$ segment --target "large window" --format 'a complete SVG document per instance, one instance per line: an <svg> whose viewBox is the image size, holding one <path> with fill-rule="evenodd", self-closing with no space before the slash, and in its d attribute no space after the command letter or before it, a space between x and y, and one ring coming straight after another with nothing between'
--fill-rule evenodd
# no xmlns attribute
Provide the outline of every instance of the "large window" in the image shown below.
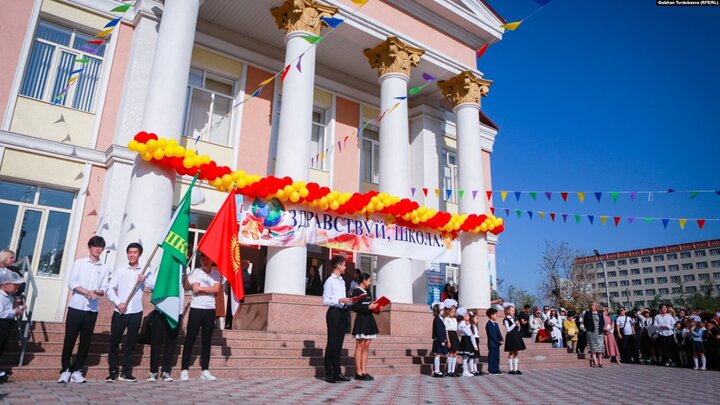
<svg viewBox="0 0 720 405"><path fill-rule="evenodd" d="M21 95L48 102L53 102L60 95L57 104L85 111L91 112L94 108L96 91L99 80L105 46L88 45L87 41L95 38L91 35L40 19L35 35L27 66L20 91ZM76 77L79 72L78 78L70 88L66 90L70 76ZM76 63L78 59L83 60L87 63Z"/></svg>
<svg viewBox="0 0 720 405"><path fill-rule="evenodd" d="M377 184L379 183L379 160L380 156L379 141L379 132L373 129L365 128L362 133L361 156L360 155L362 181Z"/></svg>
<svg viewBox="0 0 720 405"><path fill-rule="evenodd" d="M449 202L458 203L458 194L457 159L456 152L443 149L442 153L443 175L443 190L441 191L443 199ZM450 190L450 195L448 195L447 190Z"/></svg>
<svg viewBox="0 0 720 405"><path fill-rule="evenodd" d="M50 188L0 180L0 244L2 248L8 247L15 252L19 263L24 257L28 258L33 269L41 276L59 276L65 252L72 206L74 199L74 193Z"/></svg>
<svg viewBox="0 0 720 405"><path fill-rule="evenodd" d="M318 155L322 155L326 147L326 131L327 125L325 110L315 109L312 116L311 150L311 157ZM325 162L328 161L327 156L326 159L311 159L312 167L319 170L327 170L327 166Z"/></svg>
<svg viewBox="0 0 720 405"><path fill-rule="evenodd" d="M232 109L234 93L234 81L200 69L191 68L188 81L188 86L185 104L185 136L192 138L199 138L204 141L230 147L230 138L231 118L230 113Z"/></svg>

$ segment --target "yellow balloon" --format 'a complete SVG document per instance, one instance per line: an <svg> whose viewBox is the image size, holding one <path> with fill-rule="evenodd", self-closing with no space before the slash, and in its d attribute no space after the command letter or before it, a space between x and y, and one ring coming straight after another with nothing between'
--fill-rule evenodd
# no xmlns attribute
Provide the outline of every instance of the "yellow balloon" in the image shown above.
<svg viewBox="0 0 720 405"><path fill-rule="evenodd" d="M412 218L412 223L414 224L418 224L420 222L420 218L416 216Z"/></svg>
<svg viewBox="0 0 720 405"><path fill-rule="evenodd" d="M152 154L148 153L145 153L141 155L141 156L143 160L148 161L152 160L153 157Z"/></svg>
<svg viewBox="0 0 720 405"><path fill-rule="evenodd" d="M279 189L275 194L276 197L280 199L284 199L285 195L284 191L283 189Z"/></svg>
<svg viewBox="0 0 720 405"><path fill-rule="evenodd" d="M138 143L137 141L133 139L128 144L128 149L135 151L136 147L137 147Z"/></svg>
<svg viewBox="0 0 720 405"><path fill-rule="evenodd" d="M136 147L136 152L141 155L142 155L146 154L147 150L147 146L145 144L139 143L138 143Z"/></svg>
<svg viewBox="0 0 720 405"><path fill-rule="evenodd" d="M338 209L340 205L338 201L336 200L330 204L330 208L333 210L337 210Z"/></svg>
<svg viewBox="0 0 720 405"><path fill-rule="evenodd" d="M154 159L159 160L163 159L164 155L164 154L162 149L156 149L153 153L152 155Z"/></svg>
<svg viewBox="0 0 720 405"><path fill-rule="evenodd" d="M159 138L157 141L157 144L159 148L165 148L167 145L167 139L163 138Z"/></svg>
<svg viewBox="0 0 720 405"><path fill-rule="evenodd" d="M221 181L223 185L227 187L228 186L232 184L232 178L229 174L225 174L224 176L223 174Z"/></svg>
<svg viewBox="0 0 720 405"><path fill-rule="evenodd" d="M293 191L290 195L290 201L294 202L294 203L299 201L300 197L300 195L297 191Z"/></svg>
<svg viewBox="0 0 720 405"><path fill-rule="evenodd" d="M303 198L307 197L309 194L309 190L307 188L303 187L299 192L300 196Z"/></svg>

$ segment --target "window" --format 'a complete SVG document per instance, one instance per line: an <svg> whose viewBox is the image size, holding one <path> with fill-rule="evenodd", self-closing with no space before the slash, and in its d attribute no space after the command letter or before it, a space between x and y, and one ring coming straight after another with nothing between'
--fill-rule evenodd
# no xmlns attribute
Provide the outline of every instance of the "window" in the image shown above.
<svg viewBox="0 0 720 405"><path fill-rule="evenodd" d="M608 273L607 271L607 276L610 277L615 277L617 276L617 272L615 271L609 271Z"/></svg>
<svg viewBox="0 0 720 405"><path fill-rule="evenodd" d="M379 156L380 152L379 143L379 131L367 128L362 131L362 142L360 162L361 162L361 172L363 181L375 184L379 184Z"/></svg>
<svg viewBox="0 0 720 405"><path fill-rule="evenodd" d="M708 263L706 262L697 262L696 264L696 268L699 269L704 269L708 268Z"/></svg>
<svg viewBox="0 0 720 405"><path fill-rule="evenodd" d="M654 284L654 279L652 278L646 278L642 281L644 281L644 284L648 285L649 284Z"/></svg>
<svg viewBox="0 0 720 405"><path fill-rule="evenodd" d="M603 282L599 283L597 285L598 288L605 288L606 286L607 285Z"/></svg>
<svg viewBox="0 0 720 405"><path fill-rule="evenodd" d="M634 301L633 304L636 307L643 307L645 306L645 302L644 300L640 300L638 301Z"/></svg>
<svg viewBox="0 0 720 405"><path fill-rule="evenodd" d="M702 274L698 274L698 279L702 281L709 280L710 278L710 274L708 273L700 273Z"/></svg>
<svg viewBox="0 0 720 405"><path fill-rule="evenodd" d="M622 265L626 265L627 264L627 260L623 259L619 259L621 260L618 260L617 264L618 266Z"/></svg>
<svg viewBox="0 0 720 405"><path fill-rule="evenodd" d="M609 283L609 287L616 287L618 286L618 282L616 281L610 281Z"/></svg>
<svg viewBox="0 0 720 405"><path fill-rule="evenodd" d="M35 35L26 70L20 91L21 95L48 102L53 102L64 93L66 94L59 99L59 105L90 112L94 109L94 101L105 49L105 44L99 47L87 44L88 40L95 39L93 35L42 20L40 19ZM71 87L67 89L69 79L79 72L78 78ZM87 63L76 63L77 59L85 59Z"/></svg>
<svg viewBox="0 0 720 405"><path fill-rule="evenodd" d="M669 260L677 260L677 254L675 253L671 253L666 255L668 261Z"/></svg>
<svg viewBox="0 0 720 405"><path fill-rule="evenodd" d="M642 269L644 274L652 274L652 267L645 267Z"/></svg>
<svg viewBox="0 0 720 405"><path fill-rule="evenodd" d="M656 255L653 257L654 261L664 261L664 256L662 255Z"/></svg>
<svg viewBox="0 0 720 405"><path fill-rule="evenodd" d="M592 263L586 263L583 268L586 269L592 269L594 267Z"/></svg>
<svg viewBox="0 0 720 405"><path fill-rule="evenodd" d="M670 272L679 271L679 266L677 265L669 265L668 268Z"/></svg>
<svg viewBox="0 0 720 405"><path fill-rule="evenodd" d="M692 270L693 268L693 264L691 263L683 263L682 265L682 269L685 270Z"/></svg>
<svg viewBox="0 0 720 405"><path fill-rule="evenodd" d="M613 267L615 266L615 262L613 261L607 261L606 264L607 267Z"/></svg>
<svg viewBox="0 0 720 405"><path fill-rule="evenodd" d="M647 263L651 262L651 258L648 256L644 257L642 257L641 260L642 263Z"/></svg>
<svg viewBox="0 0 720 405"><path fill-rule="evenodd" d="M657 277L657 283L660 284L666 284L668 280L667 277Z"/></svg>
<svg viewBox="0 0 720 405"><path fill-rule="evenodd" d="M443 199L449 202L457 203L458 199L457 190L458 190L457 163L457 157L455 152L443 149L442 153L443 157L443 188L441 192ZM446 192L450 190L450 195Z"/></svg>
<svg viewBox="0 0 720 405"><path fill-rule="evenodd" d="M596 278L604 278L604 273L602 272L597 272L596 274Z"/></svg>
<svg viewBox="0 0 720 405"><path fill-rule="evenodd" d="M599 294L601 295L600 296L604 298L607 298L607 293L603 292Z"/></svg>
<svg viewBox="0 0 720 405"><path fill-rule="evenodd" d="M655 272L658 273L665 272L666 270L665 271L665 266L656 266L655 268Z"/></svg>
<svg viewBox="0 0 720 405"><path fill-rule="evenodd" d="M720 255L720 248L714 248L709 250L709 255L713 256Z"/></svg>
<svg viewBox="0 0 720 405"><path fill-rule="evenodd" d="M632 264L637 264L638 262L638 258L631 258L630 260L629 258L629 263Z"/></svg>
<svg viewBox="0 0 720 405"><path fill-rule="evenodd" d="M654 289L646 289L645 291L645 295L650 296L655 296L656 294L656 290Z"/></svg>
<svg viewBox="0 0 720 405"><path fill-rule="evenodd" d="M705 250L698 250L694 251L694 256L697 257L705 257L706 255L706 254Z"/></svg>
<svg viewBox="0 0 720 405"><path fill-rule="evenodd" d="M234 91L234 81L200 69L190 68L185 105L185 136L195 139L199 138L208 142L225 146L230 146L230 130L231 126L229 114L232 110Z"/></svg>
<svg viewBox="0 0 720 405"><path fill-rule="evenodd" d="M633 290L633 295L636 296L643 296L643 290Z"/></svg>
<svg viewBox="0 0 720 405"><path fill-rule="evenodd" d="M39 276L59 277L65 255L66 240L68 235L71 212L74 200L74 193L55 189L6 181L0 181L0 246L7 247L15 251L19 262L25 257L29 259L31 266Z"/></svg>
<svg viewBox="0 0 720 405"><path fill-rule="evenodd" d="M708 293L712 291L712 286L710 285L702 285L701 287L700 285L700 290L705 293Z"/></svg>
<svg viewBox="0 0 720 405"><path fill-rule="evenodd" d="M682 292L682 288L680 287L673 287L672 289L672 293L675 294L683 293Z"/></svg>
<svg viewBox="0 0 720 405"><path fill-rule="evenodd" d="M688 282L693 281L695 281L695 275L689 274L691 275L685 275L684 277L684 281Z"/></svg>
<svg viewBox="0 0 720 405"><path fill-rule="evenodd" d="M681 281L681 277L679 276L672 276L671 278L671 282L674 283L680 283Z"/></svg>
<svg viewBox="0 0 720 405"><path fill-rule="evenodd" d="M641 285L642 283L643 282L639 279L635 279L633 280L632 281L632 285Z"/></svg>
<svg viewBox="0 0 720 405"><path fill-rule="evenodd" d="M720 280L720 272L714 272L713 275L713 279L718 280Z"/></svg>
<svg viewBox="0 0 720 405"><path fill-rule="evenodd" d="M715 260L717 261L712 261L711 263L711 267L716 268L720 267L720 260Z"/></svg>
<svg viewBox="0 0 720 405"><path fill-rule="evenodd" d="M620 282L620 286L629 286L629 281L627 280L621 280Z"/></svg>
<svg viewBox="0 0 720 405"><path fill-rule="evenodd" d="M615 297L615 298L619 297L619 292L615 291L616 292L611 292L611 297Z"/></svg>
<svg viewBox="0 0 720 405"><path fill-rule="evenodd" d="M326 148L327 130L326 110L318 109L314 109L312 116L311 150L311 156L317 156L318 154L322 155ZM311 167L315 169L327 171L326 159L311 159Z"/></svg>
<svg viewBox="0 0 720 405"><path fill-rule="evenodd" d="M669 289L667 288L660 288L658 291L660 295L664 295L669 294Z"/></svg>
<svg viewBox="0 0 720 405"><path fill-rule="evenodd" d="M685 288L686 293L693 293L697 292L697 287L695 286L689 286Z"/></svg>
<svg viewBox="0 0 720 405"><path fill-rule="evenodd" d="M619 273L620 276L627 276L628 274L628 270L620 270Z"/></svg>
<svg viewBox="0 0 720 405"><path fill-rule="evenodd" d="M689 252L681 252L680 254L680 258L691 258L691 253Z"/></svg>
<svg viewBox="0 0 720 405"><path fill-rule="evenodd" d="M602 268L602 264L603 263L599 262L597 263L596 263L595 267L599 269Z"/></svg>
<svg viewBox="0 0 720 405"><path fill-rule="evenodd" d="M632 272L630 273L634 275L636 274L640 274L640 270L639 268L635 268L630 270Z"/></svg>

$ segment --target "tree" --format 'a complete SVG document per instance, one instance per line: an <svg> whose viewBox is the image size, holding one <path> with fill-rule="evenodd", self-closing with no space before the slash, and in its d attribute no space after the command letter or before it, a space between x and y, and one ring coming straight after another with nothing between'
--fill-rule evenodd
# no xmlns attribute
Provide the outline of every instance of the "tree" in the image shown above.
<svg viewBox="0 0 720 405"><path fill-rule="evenodd" d="M575 261L580 255L579 251L571 248L567 242L557 243L546 241L540 271L544 276L538 289L543 298L553 301L556 305L576 309L586 308L589 303L597 298L593 293L590 286L594 278L594 269L585 269L583 265L576 265Z"/></svg>
<svg viewBox="0 0 720 405"><path fill-rule="evenodd" d="M720 294L715 294L715 290L712 280L707 280L700 289L704 292L697 292L686 298L685 303L690 308L702 308L704 311L711 312L717 311L720 307Z"/></svg>
<svg viewBox="0 0 720 405"><path fill-rule="evenodd" d="M518 309L522 308L526 305L533 306L537 301L536 297L525 290L526 289L519 288L511 284L505 289L504 297L506 302L510 302L515 304Z"/></svg>
<svg viewBox="0 0 720 405"><path fill-rule="evenodd" d="M662 295L657 294L659 295L655 295L653 299L649 305L649 308L654 309L658 309L663 302L664 302L661 296Z"/></svg>

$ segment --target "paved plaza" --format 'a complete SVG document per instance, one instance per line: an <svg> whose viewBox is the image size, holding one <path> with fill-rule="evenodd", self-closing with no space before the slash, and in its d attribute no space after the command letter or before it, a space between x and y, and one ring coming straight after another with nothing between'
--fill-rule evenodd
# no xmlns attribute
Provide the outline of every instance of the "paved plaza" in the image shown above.
<svg viewBox="0 0 720 405"><path fill-rule="evenodd" d="M687 402L689 398L715 398L720 388L720 373L711 371L706 372L653 366L613 365L602 368L528 370L522 377L509 375L437 379L424 375L379 377L373 382L355 381L330 385L319 379L297 378L272 379L260 378L208 382L198 381L165 383L161 382L109 383L94 381L83 384L60 385L54 382L10 382L0 386L0 395L4 403L19 404L80 403L137 403L160 404L210 403L295 404L301 403L386 404L552 404L556 403L585 404L675 404ZM626 394L618 395L624 386Z"/></svg>

